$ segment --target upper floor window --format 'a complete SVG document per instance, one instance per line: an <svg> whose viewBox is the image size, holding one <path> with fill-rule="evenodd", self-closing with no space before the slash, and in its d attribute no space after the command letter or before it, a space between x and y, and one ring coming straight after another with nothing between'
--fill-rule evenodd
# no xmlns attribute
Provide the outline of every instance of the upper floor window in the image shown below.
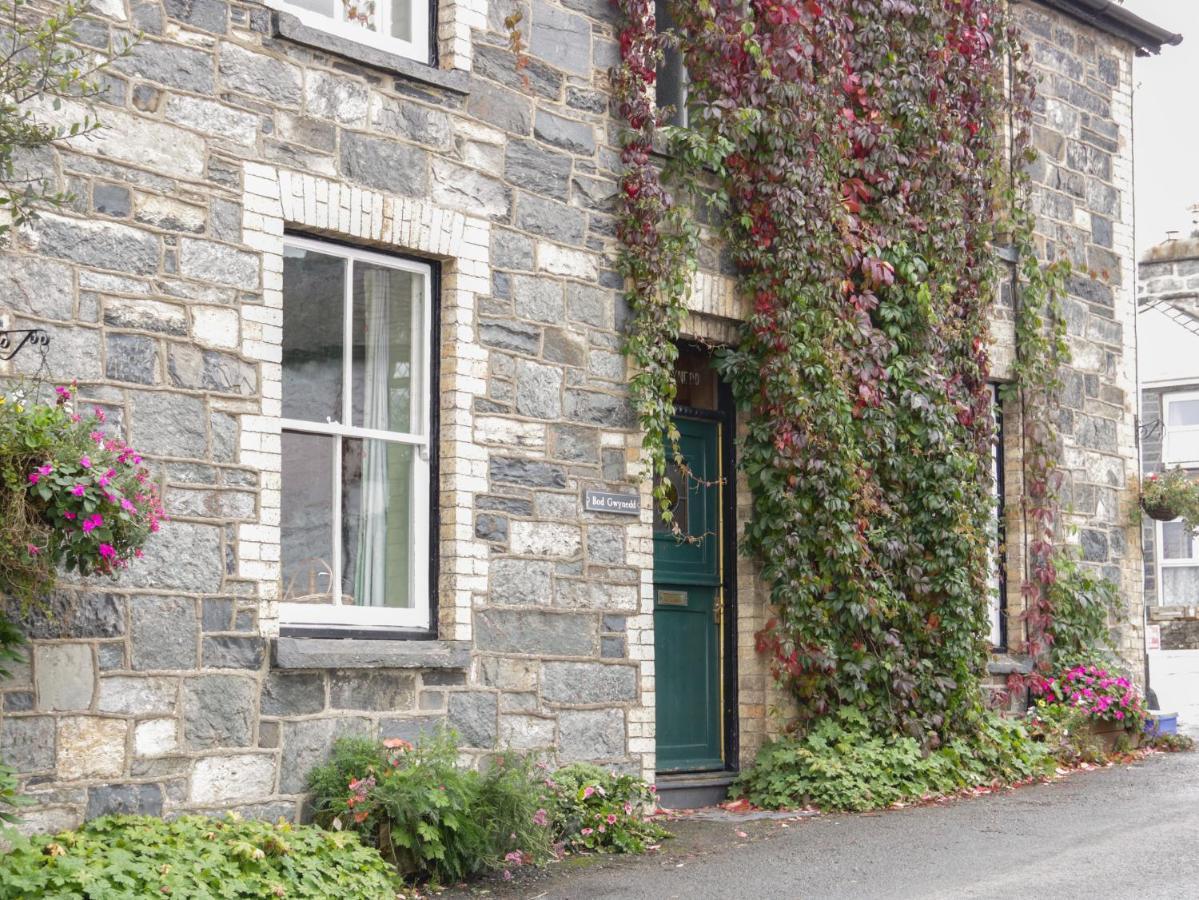
<svg viewBox="0 0 1199 900"><path fill-rule="evenodd" d="M1163 462L1169 465L1184 465L1199 466L1199 392L1180 392L1163 394L1163 415L1164 423L1163 446Z"/></svg>
<svg viewBox="0 0 1199 900"><path fill-rule="evenodd" d="M673 112L670 123L679 126L687 126L687 97L688 75L681 50L676 46L667 46L662 62L657 71L655 82L655 101L658 108L673 107ZM655 21L659 32L674 29L675 25L666 0L655 0Z"/></svg>
<svg viewBox="0 0 1199 900"><path fill-rule="evenodd" d="M268 0L268 5L295 14L305 25L357 42L395 53L422 63L431 63L430 10L431 0Z"/></svg>
<svg viewBox="0 0 1199 900"><path fill-rule="evenodd" d="M285 625L429 628L430 621L431 448L429 418L432 272L427 264L313 240L288 237L284 247L282 369L281 561L283 588L280 620Z"/></svg>

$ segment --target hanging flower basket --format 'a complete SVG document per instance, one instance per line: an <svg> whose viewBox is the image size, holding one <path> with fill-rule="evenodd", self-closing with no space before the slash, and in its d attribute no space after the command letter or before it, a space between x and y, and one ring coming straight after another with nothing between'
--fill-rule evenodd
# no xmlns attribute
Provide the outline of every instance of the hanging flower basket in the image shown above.
<svg viewBox="0 0 1199 900"><path fill-rule="evenodd" d="M53 587L59 569L85 576L100 575L114 576L141 555L144 543L166 517L155 485L136 451L105 430L103 410L96 408L84 415L73 411L74 385L56 387L54 402L38 401L36 386L0 396L0 593L27 602L43 596Z"/></svg>
<svg viewBox="0 0 1199 900"><path fill-rule="evenodd" d="M1180 516L1179 510L1168 502L1162 501L1151 501L1144 497L1141 497L1141 506L1147 516L1152 519L1158 521L1172 521Z"/></svg>
<svg viewBox="0 0 1199 900"><path fill-rule="evenodd" d="M1160 521L1170 521L1181 518L1192 524L1199 523L1199 484L1191 478L1190 474L1179 466L1163 472L1149 475L1143 481L1140 501L1142 509L1152 519Z"/></svg>

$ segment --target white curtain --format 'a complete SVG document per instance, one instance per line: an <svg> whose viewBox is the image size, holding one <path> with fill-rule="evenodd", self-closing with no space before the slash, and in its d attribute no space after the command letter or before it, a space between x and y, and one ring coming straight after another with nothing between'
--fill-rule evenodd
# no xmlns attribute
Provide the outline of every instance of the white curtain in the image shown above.
<svg viewBox="0 0 1199 900"><path fill-rule="evenodd" d="M386 570L387 508L389 479L386 446L382 441L364 441L364 453L355 583L356 603L365 606L384 606L386 597ZM389 431L390 333L389 311L390 303L390 280L388 272L366 269L363 274L365 301L365 334L366 356L364 371L363 427Z"/></svg>

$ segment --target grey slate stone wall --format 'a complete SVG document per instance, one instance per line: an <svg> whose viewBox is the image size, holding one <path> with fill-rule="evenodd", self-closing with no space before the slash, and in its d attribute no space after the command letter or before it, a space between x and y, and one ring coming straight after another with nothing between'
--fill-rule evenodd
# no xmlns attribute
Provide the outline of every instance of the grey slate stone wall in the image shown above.
<svg viewBox="0 0 1199 900"><path fill-rule="evenodd" d="M27 816L30 828L59 828L108 811L175 812L235 808L253 816L299 815L305 773L343 733L408 738L448 721L477 759L500 745L541 752L560 762L585 758L653 775L652 550L648 522L582 511L583 489L636 490L636 438L619 339L627 318L615 265L614 198L620 164L605 72L618 56L613 10L608 4L523 2L531 63L517 71L497 2L473 35L473 70L421 74L372 52L370 66L333 38L319 50L275 33L271 11L251 0L182 4L167 0L109 0L87 33L97 47L137 28L147 33L132 57L106 76L105 129L92 141L44 156L44 171L77 198L67 210L47 215L0 257L0 315L13 327L43 326L53 338L46 363L54 379L72 379L153 462L174 520L149 546L146 559L115 584L64 586L48 613L28 617L32 659L0 686L0 756L18 768L38 805ZM466 649L440 646L429 658L276 646L261 576L277 567L277 547L264 537L277 522L278 488L259 461L269 450L261 419L278 327L264 301L278 274L268 269L243 171L252 163L435 204L489 221L489 289L478 298L463 339L483 367L470 435L477 455L443 469L441 488L470 482L471 509L442 509L442 532L460 527L484 549L480 559L442 562L482 576L467 603ZM1047 84L1038 112L1038 141L1047 154L1037 177L1043 237L1108 276L1073 284L1069 323L1076 357L1062 429L1071 476L1068 488L1096 564L1119 574L1140 562L1120 523L1131 454L1129 125L1130 53L1070 20L1021 7ZM768 615L751 564L739 565L738 651L743 762L771 728L768 709L778 702L751 637ZM704 300L690 331L728 340L733 312ZM11 369L30 373L40 362L25 353ZM705 251L705 278L716 275L718 253ZM738 516L751 510L743 490Z"/></svg>
<svg viewBox="0 0 1199 900"><path fill-rule="evenodd" d="M1132 672L1140 672L1143 651L1142 570L1139 527L1134 524L1137 499L1135 281L1132 217L1132 47L1039 4L1021 4L1014 9L1029 45L1039 87L1034 109L1033 141L1041 157L1032 166L1038 241L1046 258L1069 258L1074 270L1064 304L1072 364L1065 374L1059 430L1065 479L1061 495L1067 511L1063 539L1079 544L1084 561L1118 584L1126 610L1117 624L1120 650ZM1010 615L1023 609L1018 593L1023 562L1018 542L1023 523L1012 519L1018 511L1018 494L1008 502L1009 635L1021 636L1021 624ZM1009 465L1019 459L1019 441L1009 448ZM1019 436L1019 419L1009 424L1009 434Z"/></svg>
<svg viewBox="0 0 1199 900"><path fill-rule="evenodd" d="M488 28L474 31L474 74L436 71L423 80L357 62L353 46L331 39L327 53L275 35L271 12L256 2L185 3L115 0L86 25L89 43L102 47L139 28L144 40L105 77L104 132L41 159L45 172L76 197L68 209L47 215L0 257L1 313L12 327L43 326L53 338L46 361L53 379L79 379L82 397L99 404L160 473L172 521L148 547L145 559L114 585L63 586L51 614L30 616L31 659L0 687L0 756L18 767L38 805L27 816L30 828L57 828L106 811L163 812L232 808L263 816L297 816L306 773L342 733L411 738L445 721L476 756L506 745L571 759L595 759L641 773L653 761L631 743L630 710L642 707L643 669L627 641L627 618L640 610L641 567L629 565L629 518L582 512L582 487L634 488L627 462L631 431L619 334L625 315L614 266L612 201L619 162L605 72L617 56L612 13L604 4L573 9L550 3L523 4L532 51L525 86L496 8ZM271 626L238 548L278 504L254 460L260 446L242 423L261 409L262 360L245 352L246 340L279 341L265 319L245 317L271 279L247 230L242 171L245 161L262 162L486 217L491 223L491 286L471 323L487 364L486 392L476 401L474 438L486 456L470 528L491 559L490 588L476 596L474 642L463 659L391 668L356 658L345 667L285 668L274 663ZM25 352L9 370L32 373L41 362Z"/></svg>

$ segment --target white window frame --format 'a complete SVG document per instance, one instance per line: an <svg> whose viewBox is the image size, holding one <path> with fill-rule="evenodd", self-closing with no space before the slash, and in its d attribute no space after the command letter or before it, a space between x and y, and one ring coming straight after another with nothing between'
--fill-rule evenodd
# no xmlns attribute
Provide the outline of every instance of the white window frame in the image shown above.
<svg viewBox="0 0 1199 900"><path fill-rule="evenodd" d="M332 601L325 603L280 601L279 612L281 626L429 629L431 618L431 597L429 587L429 558L431 454L430 413L433 401L431 373L433 306L437 299L433 296L432 266L414 260L348 247L336 243L288 235L283 240L284 251L293 248L344 258L352 265L347 266L343 303L343 369L342 422L319 422L282 417L281 431L384 441L413 446L413 542L409 589L414 605L410 608L342 605L341 454L334 453L332 473L333 495L330 523L332 530ZM420 398L420 434L385 431L352 425L353 262L363 262L412 273L423 277L423 303L413 308L414 320L419 317L420 361L414 368L414 398Z"/></svg>
<svg viewBox="0 0 1199 900"><path fill-rule="evenodd" d="M1004 489L1005 485L1003 467L1004 460L1002 410L998 384L992 383L988 385L990 390L995 429L991 445L991 463L993 478L992 492L994 501L993 512L990 570L988 574L988 583L991 590L988 599L988 620L989 628L988 639L993 649L1000 649L1004 644L1003 617L1006 607L1003 546L1005 505Z"/></svg>
<svg viewBox="0 0 1199 900"><path fill-rule="evenodd" d="M406 41L378 31L371 31L340 18L325 16L284 0L265 0L268 7L296 16L304 25L354 42L399 55L426 65L432 64L430 28L431 0L412 0L412 14L410 24L412 40ZM376 0L376 23L386 24L386 30L390 32L392 0ZM335 16L344 16L344 0L332 0Z"/></svg>
<svg viewBox="0 0 1199 900"><path fill-rule="evenodd" d="M1181 519L1174 519L1170 523L1159 521L1155 523L1156 558L1157 602L1158 606L1174 605L1178 604L1167 604L1164 595L1164 587L1163 570L1167 568L1199 568L1199 537L1192 535L1191 542L1191 557L1184 559L1166 559L1164 555L1164 526L1173 522L1181 522Z"/></svg>
<svg viewBox="0 0 1199 900"><path fill-rule="evenodd" d="M1199 391L1171 392L1162 394L1162 433L1163 437L1162 458L1164 464L1171 467L1180 466L1187 468L1199 467L1199 458L1174 458L1171 452L1170 445L1171 435L1190 435L1199 436L1199 425L1191 426L1169 426L1169 419L1170 407L1173 403L1191 401L1199 401Z"/></svg>

